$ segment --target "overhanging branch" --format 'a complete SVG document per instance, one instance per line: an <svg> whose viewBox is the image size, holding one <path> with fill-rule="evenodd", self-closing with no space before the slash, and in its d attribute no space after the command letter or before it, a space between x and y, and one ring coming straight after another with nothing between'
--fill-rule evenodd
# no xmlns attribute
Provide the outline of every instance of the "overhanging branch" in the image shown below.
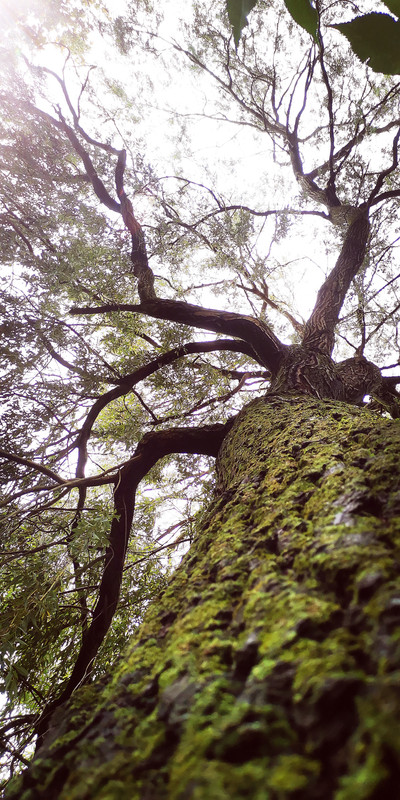
<svg viewBox="0 0 400 800"><path fill-rule="evenodd" d="M252 348L244 342L237 340L215 340L207 342L190 342L179 347L174 348L135 370L121 379L118 386L106 392L93 404L79 433L75 444L79 449L78 462L76 475L83 477L85 464L87 459L87 444L94 422L102 410L112 401L130 392L134 386L160 369L187 355L217 351L225 351L240 352L254 359L254 354Z"/></svg>
<svg viewBox="0 0 400 800"><path fill-rule="evenodd" d="M278 339L266 323L253 317L232 312L209 309L180 301L158 299L138 304L107 304L96 307L72 307L69 313L85 315L101 314L119 311L128 311L134 313L142 313L154 318L166 320L227 335L233 335L245 341L251 348L255 360L261 365L267 367L273 374L279 368L286 346Z"/></svg>
<svg viewBox="0 0 400 800"><path fill-rule="evenodd" d="M36 726L39 746L48 727L50 716L57 707L68 699L74 690L90 672L92 664L111 624L118 602L128 541L134 512L136 491L140 482L150 470L161 458L173 453L201 454L216 457L223 440L234 421L232 417L227 423L193 428L175 428L160 432L152 432L145 435L139 443L134 455L120 471L114 493L114 513L97 603L94 609L92 622L86 633L71 675L64 689L57 699L46 706Z"/></svg>

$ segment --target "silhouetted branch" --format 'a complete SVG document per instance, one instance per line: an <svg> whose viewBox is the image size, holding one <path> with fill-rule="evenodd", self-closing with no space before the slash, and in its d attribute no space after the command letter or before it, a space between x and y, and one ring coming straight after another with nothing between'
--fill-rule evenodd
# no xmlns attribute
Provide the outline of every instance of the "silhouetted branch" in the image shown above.
<svg viewBox="0 0 400 800"><path fill-rule="evenodd" d="M334 344L334 334L340 311L351 282L363 263L370 227L366 209L360 209L356 218L348 227L341 251L334 267L319 290L314 308L306 324L302 343L306 347L331 355Z"/></svg>
<svg viewBox="0 0 400 800"><path fill-rule="evenodd" d="M116 311L128 311L134 313L143 313L154 318L167 320L223 334L236 336L248 343L252 349L254 359L259 363L274 372L278 369L286 346L278 339L266 323L250 316L242 315L231 312L209 309L179 301L158 299L153 301L147 301L140 304L107 304L97 307L72 307L69 313L87 315L110 313Z"/></svg>
<svg viewBox="0 0 400 800"><path fill-rule="evenodd" d="M226 423L211 425L198 428L175 428L164 431L147 433L139 443L134 455L119 472L115 485L114 498L114 513L97 602L93 612L93 620L86 633L71 675L64 689L57 699L46 706L36 726L39 746L48 727L50 716L58 706L68 699L74 690L90 673L92 664L111 624L118 602L128 541L134 512L136 491L140 482L158 460L172 453L182 453L201 454L216 457L224 437L233 423L233 418Z"/></svg>

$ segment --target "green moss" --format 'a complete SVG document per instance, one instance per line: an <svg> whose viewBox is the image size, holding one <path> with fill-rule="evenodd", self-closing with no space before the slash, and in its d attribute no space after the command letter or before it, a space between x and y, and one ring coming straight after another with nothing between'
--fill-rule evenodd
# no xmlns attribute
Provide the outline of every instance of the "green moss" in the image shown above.
<svg viewBox="0 0 400 800"><path fill-rule="evenodd" d="M335 800L368 800L375 792L387 776L387 771L383 765L380 758L372 753L368 755L366 763L359 766L355 774L342 778L340 782L340 786L335 796Z"/></svg>
<svg viewBox="0 0 400 800"><path fill-rule="evenodd" d="M26 800L47 800L49 787L62 775L60 800L141 800L145 796L165 800L251 800L287 800L292 794L299 800L323 793L328 779L332 798L346 800L372 797L400 762L400 741L398 733L400 660L398 558L400 552L399 425L342 403L294 397L254 401L242 412L222 446L218 462L218 493L190 550L158 602L149 609L144 624L106 687L75 692L63 730L34 768L36 794L26 794ZM9 797L23 796L24 784Z"/></svg>
<svg viewBox="0 0 400 800"><path fill-rule="evenodd" d="M187 766L190 777L187 782L183 781L180 772L173 767L168 795L169 800L177 800L186 796L194 800L228 800L273 800L266 787L265 776L268 770L268 759L256 759L251 763L239 767L216 760L210 761L200 767L195 758Z"/></svg>
<svg viewBox="0 0 400 800"><path fill-rule="evenodd" d="M278 792L291 793L307 787L311 778L317 775L320 771L320 764L316 761L297 755L283 755L279 757L277 764L273 767L268 775L268 786Z"/></svg>

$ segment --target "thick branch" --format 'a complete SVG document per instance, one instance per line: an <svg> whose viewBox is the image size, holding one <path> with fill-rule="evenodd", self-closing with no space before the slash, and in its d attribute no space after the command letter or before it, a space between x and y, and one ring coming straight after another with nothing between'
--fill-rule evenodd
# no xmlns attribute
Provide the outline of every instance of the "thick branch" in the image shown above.
<svg viewBox="0 0 400 800"><path fill-rule="evenodd" d="M237 340L216 340L207 342L191 342L175 348L163 354L127 375L120 380L120 385L106 392L93 404L79 433L76 444L79 449L77 472L77 477L83 477L84 469L87 458L87 443L94 423L99 414L109 403L131 391L134 386L160 369L189 354L217 351L225 351L240 352L254 358L254 354L251 347L245 343Z"/></svg>
<svg viewBox="0 0 400 800"><path fill-rule="evenodd" d="M287 140L292 168L295 176L301 187L308 197L330 209L333 205L341 205L334 192L320 188L309 174L304 173L302 162L299 149L299 143L296 133L287 133Z"/></svg>
<svg viewBox="0 0 400 800"><path fill-rule="evenodd" d="M109 628L118 603L127 546L133 517L135 502L135 494L139 483L160 458L173 453L183 453L200 454L216 457L224 437L233 423L233 418L224 424L218 424L196 428L178 428L146 434L140 442L133 457L120 471L114 494L114 505L115 511L111 527L109 542L106 553L104 570L100 585L98 598L93 614L93 620L85 636L74 667L68 682L60 696L46 707L37 725L38 746L47 729L51 714L62 703L69 698L74 690L90 671L92 663Z"/></svg>
<svg viewBox="0 0 400 800"><path fill-rule="evenodd" d="M107 304L97 307L72 307L70 313L88 315L118 311L129 311L135 313L143 313L151 317L179 323L227 335L233 335L247 342L253 350L255 360L274 374L279 367L286 346L277 338L267 324L250 316L242 315L231 312L209 309L179 301L159 299L143 302L139 305L133 304Z"/></svg>
<svg viewBox="0 0 400 800"><path fill-rule="evenodd" d="M374 198L369 204L370 207L378 203L388 199L394 199L400 197L400 188L395 190L389 190L378 195L374 197Z"/></svg>
<svg viewBox="0 0 400 800"><path fill-rule="evenodd" d="M348 228L341 251L335 266L319 290L314 310L306 324L302 344L309 349L313 349L331 355L334 345L334 332L345 297L352 281L363 263L370 227L367 210L363 209Z"/></svg>
<svg viewBox="0 0 400 800"><path fill-rule="evenodd" d="M131 236L132 247L131 254L131 259L133 266L133 272L138 281L138 290L141 303L156 298L154 287L154 276L152 271L149 266L148 261L144 234L141 226L135 218L132 205L124 190L123 178L126 164L126 152L124 149L119 152L118 160L115 172L115 178L117 193L121 203L121 211L124 222Z"/></svg>

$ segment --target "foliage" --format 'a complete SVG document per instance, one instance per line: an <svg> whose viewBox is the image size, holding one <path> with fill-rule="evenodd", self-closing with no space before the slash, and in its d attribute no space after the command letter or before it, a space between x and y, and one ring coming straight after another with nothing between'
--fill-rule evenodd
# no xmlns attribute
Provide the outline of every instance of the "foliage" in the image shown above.
<svg viewBox="0 0 400 800"><path fill-rule="evenodd" d="M248 24L247 17L256 4L257 0L227 0L227 9L229 20L232 26L235 44L237 49L239 43L241 34L244 27Z"/></svg>
<svg viewBox="0 0 400 800"><path fill-rule="evenodd" d="M317 41L318 22L318 12L310 0L300 0L300 2L296 2L296 0L285 0L285 4L287 9L297 24L298 24L302 27Z"/></svg>
<svg viewBox="0 0 400 800"><path fill-rule="evenodd" d="M400 57L399 53L400 21L396 21L390 15L378 13L370 13L354 19L346 23L339 23L333 26L347 37L354 51L362 61L366 61L374 71L388 74L400 74Z"/></svg>
<svg viewBox="0 0 400 800"><path fill-rule="evenodd" d="M389 75L400 74L400 55L399 50L400 28L400 22L393 19L394 16L400 17L400 5L399 0L382 0L393 16L384 13L378 12L371 12L354 18L347 22L331 23L333 27L346 36L355 54L375 71ZM318 35L320 4L311 0L284 0L287 9L295 21L318 42ZM248 24L247 17L258 1L246 3L241 0L226 0L228 14L233 30L235 45L238 46L243 29Z"/></svg>

